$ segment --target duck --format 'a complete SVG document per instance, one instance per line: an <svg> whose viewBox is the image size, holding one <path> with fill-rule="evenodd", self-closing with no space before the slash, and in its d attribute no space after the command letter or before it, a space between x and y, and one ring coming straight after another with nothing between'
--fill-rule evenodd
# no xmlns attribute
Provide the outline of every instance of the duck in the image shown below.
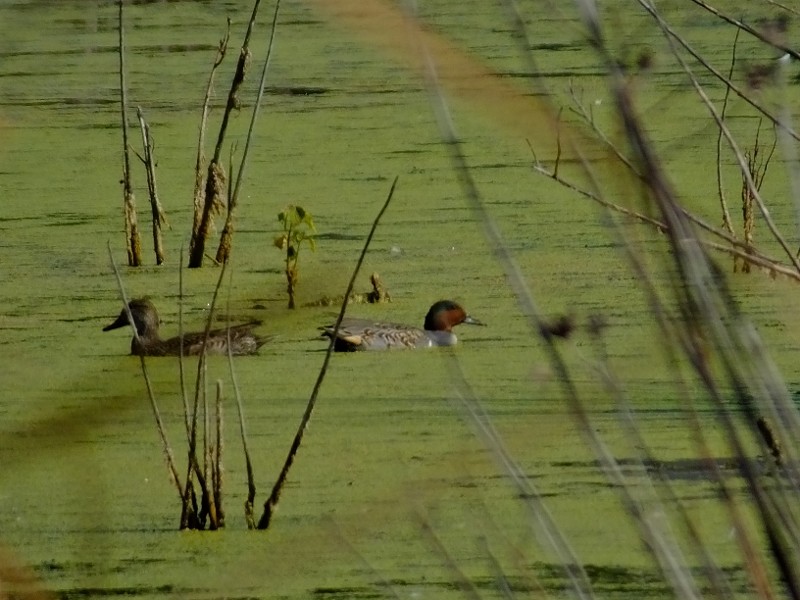
<svg viewBox="0 0 800 600"><path fill-rule="evenodd" d="M351 318L343 318L334 341L334 351L340 352L419 348L456 345L458 340L452 328L460 324L485 325L484 323L470 316L460 304L451 300L439 300L431 306L425 318L423 328L393 323L371 321L367 319ZM323 337L334 338L334 324L321 327Z"/></svg>
<svg viewBox="0 0 800 600"><path fill-rule="evenodd" d="M210 330L208 334L204 332L190 333L163 340L159 335L160 319L155 305L147 298L138 298L130 301L127 305L139 336L134 335L131 344L131 355L146 356L179 356L182 350L182 355L200 355L205 345L207 354L228 354L229 350L234 355L255 355L268 338L255 335L252 330L261 322L256 320L227 328ZM128 312L123 308L116 320L102 329L108 331L130 325Z"/></svg>

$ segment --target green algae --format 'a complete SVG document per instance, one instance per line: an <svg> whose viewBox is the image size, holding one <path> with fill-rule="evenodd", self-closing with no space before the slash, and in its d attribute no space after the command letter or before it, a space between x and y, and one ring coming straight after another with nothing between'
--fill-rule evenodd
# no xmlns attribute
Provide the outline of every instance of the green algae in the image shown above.
<svg viewBox="0 0 800 600"><path fill-rule="evenodd" d="M428 526L483 595L499 595L487 555L497 557L516 591L557 593L566 587L562 569L542 546L520 497L458 410L444 360L437 352L336 357L271 529L267 534L247 532L239 508L247 495L233 407L227 408L226 531L177 533L179 505L166 475L137 360L127 356L129 332L101 333L120 305L106 252L107 239L122 263L120 149L116 110L115 8L63 1L55 5L14 2L0 6L4 58L0 72L0 193L7 209L1 220L3 267L0 361L2 381L2 542L60 596L225 597L376 597L387 584L401 593L463 597L457 578L425 532ZM284 15L256 143L243 191L233 257L232 314L259 318L276 340L257 357L236 360L257 476L258 502L263 502L279 471L323 358L316 327L330 320L332 308L284 309L284 281L271 242L277 232L274 213L289 202L312 211L321 234L319 253L308 255L297 305L342 293L371 220L397 174L397 195L377 233L363 272L380 271L392 293L391 305L352 307L352 315L418 324L433 299L452 296L490 326L479 331L462 327L458 358L509 449L535 483L601 594L616 598L668 597L669 591L641 544L638 533L574 423L542 348L527 326L456 181L421 81L303 5L289 5ZM697 454L685 425L687 409L670 384L673 376L652 340L657 333L635 278L623 261L597 207L532 172L528 145L457 99L454 114L476 182L544 312L605 315L610 362L624 380L644 438L703 528L704 540L745 597L748 590L711 484L678 468ZM154 128L161 197L173 229L165 234L167 265L123 272L129 295L151 295L163 313L165 334L177 334L177 261L190 229L193 156L203 87L229 7L240 27L249 13L249 2L140 3L129 10L130 89ZM643 105L653 107L652 134L678 177L675 183L710 220L716 219L713 140L695 137L698 122L706 123L681 74L666 69L643 81ZM531 22L541 59L556 94L564 96L568 76L594 104L598 123L615 127L603 77L572 14ZM441 2L424 10L432 25L513 78L521 69L500 11L473 3L459 11ZM796 284L759 276L733 279L734 290L776 352L776 360L793 378ZM637 456L591 366L592 345L582 330L564 348L594 422L621 460ZM147 362L172 442L182 450L182 415L175 360ZM184 271L187 300L186 328L201 329L218 270ZM688 33L725 66L731 37L727 30L696 27ZM664 257L650 230L635 229L657 266ZM703 429L716 431L715 415L696 388ZM225 361L212 361L210 378L231 384ZM235 121L233 138L243 141L247 109ZM140 218L146 223L143 175L139 174ZM627 28L644 28L641 17L619 16ZM663 50L663 42L648 28L647 44ZM789 209L775 207L781 224L791 223ZM766 183L780 196L784 183L775 177ZM726 457L720 434L713 447ZM285 93L305 87L320 93Z"/></svg>

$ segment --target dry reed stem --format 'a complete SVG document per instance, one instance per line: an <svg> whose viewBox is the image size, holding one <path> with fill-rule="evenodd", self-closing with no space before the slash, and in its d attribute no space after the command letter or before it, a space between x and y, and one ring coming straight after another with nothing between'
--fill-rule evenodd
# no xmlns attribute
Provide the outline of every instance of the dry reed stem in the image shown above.
<svg viewBox="0 0 800 600"><path fill-rule="evenodd" d="M244 507L244 514L248 529L252 530L256 528L254 513L254 505L255 497L257 492L255 482L253 467L248 445L248 441L242 400L236 372L234 365L232 347L233 347L230 335L230 327L227 331L228 349L227 356L237 409L240 429L240 436L242 441L243 451L245 458L248 492ZM227 314L230 315L230 293L227 300ZM229 280L229 290L232 286L232 271Z"/></svg>
<svg viewBox="0 0 800 600"><path fill-rule="evenodd" d="M722 318L721 309L731 310L735 306L725 291L707 286L723 283L723 276L707 261L691 231L677 207L671 191L652 152L641 131L622 75L601 40L597 38L594 45L605 59L606 66L613 79L613 89L620 115L623 119L628 137L642 164L653 202L657 205L670 226L667 231L673 248L675 261L683 284L675 286L680 306L691 322L696 320L706 326L721 355L727 374L737 390L744 389L731 352L735 348L742 348L730 335L740 333L734 329L729 330ZM722 407L720 413L730 446L738 457L742 457L741 469L772 543L772 556L784 577L795 587L792 573L787 564L788 548L782 541L774 511L781 509L765 491L751 465L746 459L740 439L727 411ZM703 357L705 351L697 345L698 339L691 335L686 337L693 346L690 357L709 395L718 406L724 407L718 386ZM714 296L721 291L720 298Z"/></svg>
<svg viewBox="0 0 800 600"><path fill-rule="evenodd" d="M204 155L205 137L210 104L210 100L216 71L223 61L226 54L230 33L231 21L229 17L226 22L226 31L224 36L219 42L216 55L210 72L204 97L200 121L195 171L195 182L193 198L193 216L192 239L198 234L203 212L203 191L205 187L205 159Z"/></svg>
<svg viewBox="0 0 800 600"><path fill-rule="evenodd" d="M673 249L675 262L682 284L674 286L685 319L702 324L721 359L725 373L750 421L751 427L755 424L753 403L745 393L747 378L754 377L753 382L758 383L760 377L771 374L752 369L749 373L743 367L741 353L750 354L751 344L760 342L755 336L744 337L748 330L724 284L724 276L708 261L677 207L675 199L659 165L637 122L624 80L606 49L599 42L596 46L605 59L607 69L613 78L613 88L620 115L623 119L628 137L642 164L650 190L651 201L655 203L669 224L667 232ZM793 550L787 542L782 524L788 523L786 510L779 498L765 489L750 461L746 459L742 441L726 409L721 391L705 360L691 361L709 396L720 409L718 413L721 419L729 446L740 459L741 472L770 541L771 555L793 596L797 598L800 588L794 568ZM702 357L705 353L696 336L687 336L694 347L690 357Z"/></svg>
<svg viewBox="0 0 800 600"><path fill-rule="evenodd" d="M204 516L208 516L210 529L216 529L218 525L218 516L214 500L213 485L209 477L209 470L210 456L208 447L207 400L206 386L207 376L207 345L215 311L219 292L226 270L226 264L223 264L208 308L208 316L206 320L202 350L199 356L198 362L189 438L188 457L190 468L193 468L202 492L202 505L199 522L204 523ZM203 449L204 465L201 470L197 457L197 425L199 409L201 401L203 405Z"/></svg>
<svg viewBox="0 0 800 600"><path fill-rule="evenodd" d="M727 511L735 532L735 540L746 560L745 567L761 598L771 598L766 570L756 551L756 545L745 524L741 510L738 506L707 444L697 413L694 409L686 381L682 378L678 349L697 360L703 360L703 354L697 355L685 330L679 327L679 323L668 316L668 311L660 299L654 283L639 254L618 226L608 219L617 235L626 258L642 287L652 314L661 332L662 345L668 364L676 375L676 385L684 402L689 407L688 414L691 425L689 430L692 434L700 456L706 459L708 470L720 492L721 500ZM688 514L665 479L661 477L661 482L668 494L667 502L679 508L678 513L687 532L694 542L693 549L701 553L710 583L720 592L727 590L728 586L708 552ZM648 460L653 460L628 407L623 413L628 438L635 440L632 447L641 449ZM613 377L605 355L601 354L597 371L603 382L618 398L623 400L617 379ZM725 598L730 594L720 594Z"/></svg>
<svg viewBox="0 0 800 600"><path fill-rule="evenodd" d="M166 432L147 369L144 355L139 355L141 369L146 385L148 396L162 445L162 449L166 458L169 472L172 480L177 489L179 497L183 497L181 481L175 465L174 456ZM110 241L107 246L110 261L115 274L124 308L130 323L134 323L121 275L114 259ZM139 336L136 327L132 326L134 336L139 342Z"/></svg>
<svg viewBox="0 0 800 600"><path fill-rule="evenodd" d="M392 184L386 199L373 223L356 264L344 296L339 313L335 322L323 363L284 464L268 499L264 505L264 510L257 525L258 529L267 529L278 504L282 490L311 418L332 354L338 331L347 308L349 299L368 248L376 230L379 222L389 205L394 193L398 180L397 175Z"/></svg>
<svg viewBox="0 0 800 600"><path fill-rule="evenodd" d="M202 212L196 233L192 235L189 253L189 268L201 268L205 252L205 244L211 229L213 216L218 213L224 203L222 193L222 167L220 163L222 149L231 113L239 107L238 91L245 78L248 69L250 57L249 44L261 0L255 0L253 9L241 48L235 72L233 76L212 159L209 163Z"/></svg>
<svg viewBox="0 0 800 600"><path fill-rule="evenodd" d="M179 346L179 377L181 394L187 443L189 442L191 431L188 398L185 373L185 361L184 346L182 342ZM183 312L184 294L183 271L183 262L181 259L178 264L179 285L178 296L178 335L180 339L184 339ZM180 256L183 257L184 245L181 244Z"/></svg>
<svg viewBox="0 0 800 600"><path fill-rule="evenodd" d="M149 127L144 118L141 108L137 106L137 115L142 136L143 152L143 160L145 167L152 217L152 224L154 251L156 256L156 265L164 264L165 259L161 231L162 226L169 226L158 196L155 168L155 160L153 156L154 146Z"/></svg>
<svg viewBox="0 0 800 600"><path fill-rule="evenodd" d="M759 267L774 276L781 275L800 282L800 272L793 268L783 265L775 259L765 255L755 247L748 247L745 242L711 225L689 211L679 207L686 217L702 229L720 238L730 245L725 245L704 239L699 240L702 245L706 247ZM564 187L611 210L636 219L657 228L661 232L666 231L667 226L664 222L606 199L601 195L584 189L560 177L554 176L554 172L546 168L538 161L533 164L534 171L553 180Z"/></svg>
<svg viewBox="0 0 800 600"><path fill-rule="evenodd" d="M234 217L240 190L243 179L249 151L257 118L264 92L265 83L274 43L280 4L280 0L277 0L275 6L270 32L270 36L265 60L259 83L259 89L253 109L241 160L237 174L233 193L228 195L228 210L225 224L222 231L216 257L216 263L226 262L230 256L234 226Z"/></svg>
<svg viewBox="0 0 800 600"><path fill-rule="evenodd" d="M733 226L724 191L722 172L722 141L723 137L722 130L718 128L718 132L716 148L716 171L718 196L722 213L722 222L724 229L728 231L730 235L735 237ZM736 51L739 37L740 29L737 28L732 47L731 54L731 60L728 75L728 80L732 79L736 63ZM724 123L730 96L731 88L726 84L722 107L720 113L720 118Z"/></svg>
<svg viewBox="0 0 800 600"><path fill-rule="evenodd" d="M125 69L125 40L123 22L123 0L118 0L119 68L120 101L123 141L123 202L125 225L126 246L128 265L136 267L142 265L141 244L138 229L135 200L130 174L130 151L128 142L127 103L127 89Z"/></svg>
<svg viewBox="0 0 800 600"><path fill-rule="evenodd" d="M787 12L795 14L800 15L800 10L795 9L788 6L784 4L780 3L775 0L764 0L769 4L777 7Z"/></svg>

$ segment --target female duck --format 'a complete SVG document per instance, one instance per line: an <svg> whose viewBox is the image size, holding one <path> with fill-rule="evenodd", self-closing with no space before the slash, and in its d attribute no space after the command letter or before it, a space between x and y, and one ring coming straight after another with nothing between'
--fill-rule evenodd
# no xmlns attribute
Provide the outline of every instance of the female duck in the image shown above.
<svg viewBox="0 0 800 600"><path fill-rule="evenodd" d="M128 305L138 336L133 337L131 345L131 354L143 356L177 356L181 354L181 346L184 355L200 355L205 344L207 354L228 354L229 348L233 355L247 355L257 353L258 348L266 342L267 338L259 337L252 333L252 329L260 323L255 321L227 328L208 331L208 336L203 332L187 334L164 340L160 338L158 331L160 321L156 308L148 298L134 299ZM107 331L125 326L130 324L127 311L123 309L117 319L102 330Z"/></svg>
<svg viewBox="0 0 800 600"><path fill-rule="evenodd" d="M391 323L374 322L364 319L343 318L335 339L334 351L381 350L400 348L418 348L438 346L451 346L457 344L457 336L452 332L453 327L462 323L480 325L485 324L470 316L458 303L448 300L441 300L432 305L425 318L423 328ZM322 327L324 336L333 337L333 325Z"/></svg>

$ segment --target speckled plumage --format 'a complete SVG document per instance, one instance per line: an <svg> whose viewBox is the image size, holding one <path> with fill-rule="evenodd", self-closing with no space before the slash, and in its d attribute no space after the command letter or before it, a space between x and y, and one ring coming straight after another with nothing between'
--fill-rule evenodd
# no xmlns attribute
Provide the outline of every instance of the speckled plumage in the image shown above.
<svg viewBox="0 0 800 600"><path fill-rule="evenodd" d="M388 322L375 322L367 319L345 318L340 325L334 344L334 351L385 350L389 349L422 348L438 346L451 346L457 344L457 337L452 331L453 326L463 323L481 325L484 324L470 316L459 304L449 300L442 300L432 305L426 316L423 328ZM330 325L322 328L324 336L332 337L334 326Z"/></svg>
<svg viewBox="0 0 800 600"><path fill-rule="evenodd" d="M132 300L128 305L139 337L134 336L131 343L131 354L149 356L180 356L182 343L184 355L198 355L202 353L205 341L207 354L228 354L229 342L232 355L246 355L255 354L268 338L257 336L252 331L254 327L261 324L257 321L209 331L207 338L205 332L189 333L164 340L160 338L158 330L160 323L158 313L153 303L146 298ZM130 325L127 312L123 309L117 319L111 324L102 329L106 331Z"/></svg>

